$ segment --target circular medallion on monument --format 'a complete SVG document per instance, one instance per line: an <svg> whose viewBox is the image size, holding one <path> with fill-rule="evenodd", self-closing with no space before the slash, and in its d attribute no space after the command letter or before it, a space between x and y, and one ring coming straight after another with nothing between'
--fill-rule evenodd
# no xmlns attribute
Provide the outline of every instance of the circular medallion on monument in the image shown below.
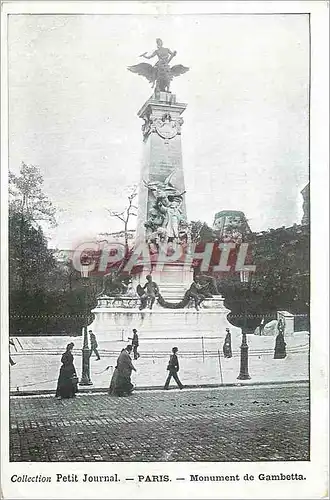
<svg viewBox="0 0 330 500"><path fill-rule="evenodd" d="M177 133L178 132L177 125L175 121L172 121L171 117L169 114L165 114L162 118L163 119L158 119L155 124L155 127L158 134L161 137L165 139L170 139L174 137Z"/></svg>

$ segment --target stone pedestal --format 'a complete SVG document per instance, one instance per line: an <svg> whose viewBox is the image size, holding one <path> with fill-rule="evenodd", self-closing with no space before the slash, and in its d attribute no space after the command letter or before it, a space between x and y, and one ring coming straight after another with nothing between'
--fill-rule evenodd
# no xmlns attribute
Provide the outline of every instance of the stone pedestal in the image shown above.
<svg viewBox="0 0 330 500"><path fill-rule="evenodd" d="M172 263L166 264L159 270L157 270L157 266L150 270L146 269L139 275L133 278L133 288L140 284L143 286L146 282L146 275L151 274L154 281L158 284L162 297L169 302L177 302L183 299L185 293L190 286L193 280L193 271L190 264L178 262L179 263Z"/></svg>
<svg viewBox="0 0 330 500"><path fill-rule="evenodd" d="M234 327L227 321L227 315L230 311L224 307L224 300L220 295L204 300L198 312L193 306L182 309L165 309L155 303L152 310L146 309L142 311L139 310L140 301L138 297L108 297L104 296L99 298L97 307L92 311L96 317L90 327L97 336L98 341L105 340L117 341L130 336L133 328L137 329L142 338L166 340L168 338L188 338L192 339L201 337L210 338L224 332L228 327L233 332L240 332L240 329ZM176 297L176 303L183 297Z"/></svg>

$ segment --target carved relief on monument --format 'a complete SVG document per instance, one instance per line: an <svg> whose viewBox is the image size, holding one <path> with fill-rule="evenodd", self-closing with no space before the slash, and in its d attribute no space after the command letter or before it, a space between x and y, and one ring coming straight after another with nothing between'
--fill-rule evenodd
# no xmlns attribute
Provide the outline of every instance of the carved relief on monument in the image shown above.
<svg viewBox="0 0 330 500"><path fill-rule="evenodd" d="M144 118L145 123L142 126L142 132L145 140L149 135L150 133L155 132L161 137L166 140L172 139L174 137L178 134L181 134L181 127L183 123L183 119L180 117L173 119L170 113L168 112L159 117L156 117L152 114Z"/></svg>
<svg viewBox="0 0 330 500"><path fill-rule="evenodd" d="M165 139L170 139L181 133L181 125L183 124L183 120L180 116L177 120L173 120L170 113L165 113L161 118L155 121L155 129L159 136Z"/></svg>
<svg viewBox="0 0 330 500"><path fill-rule="evenodd" d="M182 242L188 240L188 224L185 216L182 211L183 196L185 192L180 192L171 182L174 171L163 181L154 181L144 182L154 199L145 224L147 230L147 242L155 244L162 243L170 241L175 242Z"/></svg>

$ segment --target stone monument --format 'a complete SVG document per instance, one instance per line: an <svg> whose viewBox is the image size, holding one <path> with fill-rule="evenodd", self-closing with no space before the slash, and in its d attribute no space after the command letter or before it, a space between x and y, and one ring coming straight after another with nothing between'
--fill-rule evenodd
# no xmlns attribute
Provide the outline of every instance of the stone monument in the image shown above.
<svg viewBox="0 0 330 500"><path fill-rule="evenodd" d="M97 306L92 312L96 315L92 327L96 335L116 340L124 332L129 332L133 327L138 329L143 337L172 338L174 333L179 337L217 336L228 327L232 327L227 320L228 309L224 308L224 298L219 295L214 295L210 280L194 279L192 267L190 229L187 217L185 198L185 187L181 143L181 135L183 124L183 114L187 105L176 100L176 95L169 91L172 78L186 72L190 68L180 65L168 66L176 52L163 47L162 41L157 38L157 49L150 55L144 54L140 56L148 59L158 56L158 62L153 66L142 62L127 69L148 79L154 89L152 96L147 100L138 112L138 116L143 120L142 133L143 153L139 188L137 222L135 247L143 246L148 249L148 258L140 261L142 271L133 277L133 288L137 292L115 297L103 296L99 297Z"/></svg>

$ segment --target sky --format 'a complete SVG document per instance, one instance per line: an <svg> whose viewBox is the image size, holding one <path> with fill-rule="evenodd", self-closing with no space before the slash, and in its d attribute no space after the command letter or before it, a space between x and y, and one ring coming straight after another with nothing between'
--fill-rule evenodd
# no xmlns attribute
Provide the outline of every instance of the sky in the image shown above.
<svg viewBox="0 0 330 500"><path fill-rule="evenodd" d="M38 165L44 178L44 190L56 208L58 225L54 230L46 229L50 247L64 249L73 248L80 242L94 238L100 233L122 230L120 223L109 216L107 209L121 210L125 209L125 197L131 186L140 182L140 167L142 156L142 122L136 114L153 92L147 80L127 70L127 66L143 62L138 54L154 51L156 37L162 38L165 46L178 52L172 64L182 64L190 68L189 72L173 80L171 89L178 101L187 103L182 131L183 166L185 175L187 214L189 220L203 220L212 226L215 213L222 210L244 211L253 232L300 223L303 214L301 190L309 181L308 124L309 37L307 15L188 15L10 15L8 24L9 56L9 167L14 173L19 170L21 162Z"/></svg>

